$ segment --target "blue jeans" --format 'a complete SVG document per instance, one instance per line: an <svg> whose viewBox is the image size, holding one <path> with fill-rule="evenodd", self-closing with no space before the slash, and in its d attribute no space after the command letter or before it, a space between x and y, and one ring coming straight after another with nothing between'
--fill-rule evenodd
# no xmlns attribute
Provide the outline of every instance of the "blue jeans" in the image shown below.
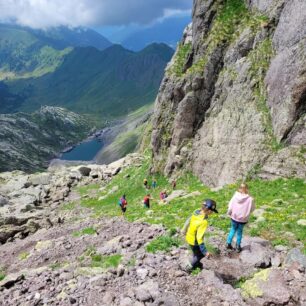
<svg viewBox="0 0 306 306"><path fill-rule="evenodd" d="M237 246L241 246L241 243L243 231L244 225L247 223L242 223L232 220L231 221L231 229L227 239L227 243L230 244L231 244L234 237L237 231L237 235L236 244Z"/></svg>

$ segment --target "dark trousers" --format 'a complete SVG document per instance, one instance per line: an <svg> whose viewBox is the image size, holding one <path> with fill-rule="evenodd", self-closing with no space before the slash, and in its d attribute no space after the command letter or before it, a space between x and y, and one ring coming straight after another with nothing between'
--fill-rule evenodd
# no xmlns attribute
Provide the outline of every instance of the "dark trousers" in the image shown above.
<svg viewBox="0 0 306 306"><path fill-rule="evenodd" d="M193 256L191 261L192 269L194 269L198 268L203 269L203 263L202 265L201 260L204 256L201 251L198 245L193 245L195 246L191 246L192 252L193 252Z"/></svg>

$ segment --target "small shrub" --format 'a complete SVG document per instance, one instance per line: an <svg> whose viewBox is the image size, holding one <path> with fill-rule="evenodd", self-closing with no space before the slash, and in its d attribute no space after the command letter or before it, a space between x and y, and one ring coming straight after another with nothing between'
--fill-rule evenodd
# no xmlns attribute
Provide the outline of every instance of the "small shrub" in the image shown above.
<svg viewBox="0 0 306 306"><path fill-rule="evenodd" d="M150 253L155 253L159 251L167 252L171 250L172 247L177 247L181 245L181 240L177 238L175 238L168 236L161 236L157 238L149 243L146 247L146 251Z"/></svg>
<svg viewBox="0 0 306 306"><path fill-rule="evenodd" d="M193 276L197 276L201 271L201 269L199 268L195 268L197 269L192 270L191 275Z"/></svg>
<svg viewBox="0 0 306 306"><path fill-rule="evenodd" d="M122 255L118 254L107 256L103 256L99 254L95 254L91 256L92 261L91 264L92 267L100 267L105 269L112 268L112 267L115 268L120 264L122 257Z"/></svg>
<svg viewBox="0 0 306 306"><path fill-rule="evenodd" d="M49 265L49 268L54 271L55 270L59 269L60 267L61 269L62 264L60 263L53 263Z"/></svg>
<svg viewBox="0 0 306 306"><path fill-rule="evenodd" d="M242 277L238 279L233 285L233 286L235 289L240 288L241 288L244 283L249 279L245 277Z"/></svg>
<svg viewBox="0 0 306 306"><path fill-rule="evenodd" d="M85 228L80 231L74 232L72 235L75 237L79 237L85 235L92 235L96 234L96 230L94 228L90 227L86 228Z"/></svg>

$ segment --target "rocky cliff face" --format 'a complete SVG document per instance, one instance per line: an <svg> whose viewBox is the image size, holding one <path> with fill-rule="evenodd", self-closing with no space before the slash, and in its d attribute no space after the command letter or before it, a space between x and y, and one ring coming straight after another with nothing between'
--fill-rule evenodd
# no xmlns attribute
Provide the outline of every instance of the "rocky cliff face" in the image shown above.
<svg viewBox="0 0 306 306"><path fill-rule="evenodd" d="M153 144L154 170L163 170L167 175L175 173L182 168L191 170L200 177L203 182L211 186L218 186L255 175L266 178L298 176L305 177L306 169L305 161L306 125L306 2L302 0L268 0L226 0L194 0L193 22L186 30L174 56L168 67L157 98L153 123L152 146Z"/></svg>
<svg viewBox="0 0 306 306"><path fill-rule="evenodd" d="M55 156L58 152L67 146L75 143L83 139L88 134L90 127L84 118L74 113L68 111L62 108L45 106L33 114L18 113L11 115L0 114L0 172L5 171L11 171L17 169L27 171L35 171L47 166L49 160Z"/></svg>

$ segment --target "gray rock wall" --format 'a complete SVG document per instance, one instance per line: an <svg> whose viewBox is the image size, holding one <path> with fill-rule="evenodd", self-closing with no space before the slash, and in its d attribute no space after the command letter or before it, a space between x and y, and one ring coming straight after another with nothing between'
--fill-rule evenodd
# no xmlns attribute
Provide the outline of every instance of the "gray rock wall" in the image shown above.
<svg viewBox="0 0 306 306"><path fill-rule="evenodd" d="M213 186L218 186L248 177L255 172L265 178L296 176L305 177L306 169L304 147L306 140L305 115L306 101L306 6L306 2L301 0L284 1L280 0L263 1L259 0L237 1L206 1L194 0L193 23L186 29L181 43L168 67L156 101L153 122L152 145L153 149L154 171L162 171L169 175L175 175L181 169L189 169L199 176L204 183Z"/></svg>

